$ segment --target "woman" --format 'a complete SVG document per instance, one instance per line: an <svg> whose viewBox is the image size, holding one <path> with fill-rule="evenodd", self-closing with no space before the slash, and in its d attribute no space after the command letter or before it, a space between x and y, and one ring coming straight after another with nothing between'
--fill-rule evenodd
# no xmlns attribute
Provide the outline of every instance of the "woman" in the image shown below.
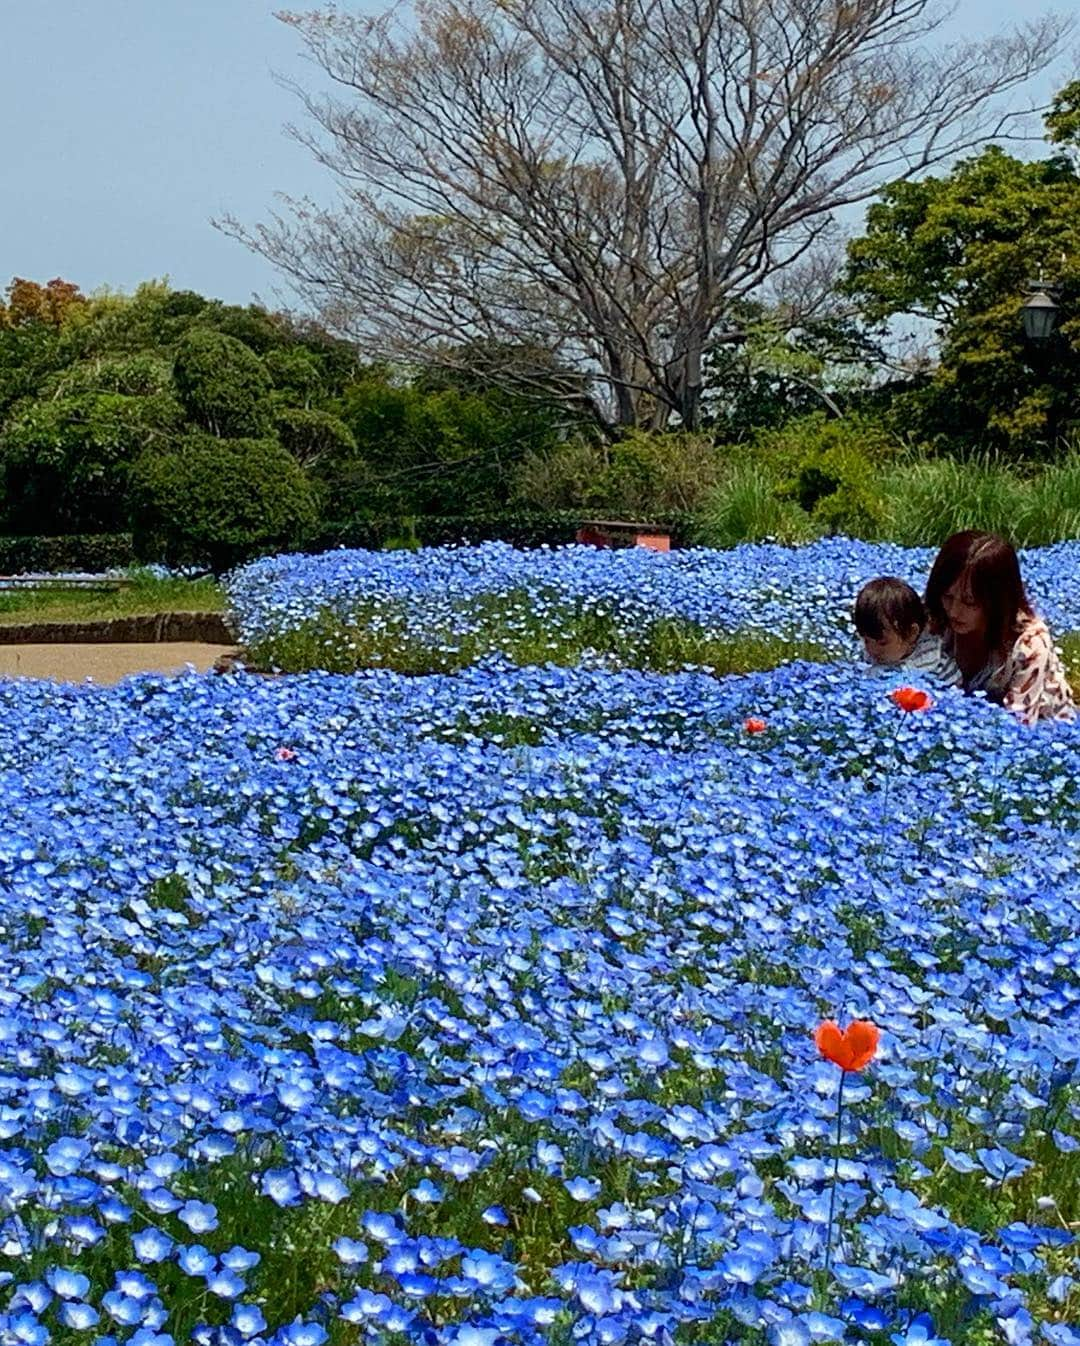
<svg viewBox="0 0 1080 1346"><path fill-rule="evenodd" d="M955 534L941 548L929 576L925 600L931 630L942 637L943 649L952 655L960 669L966 691L985 691L988 698L1004 705L1028 725L1042 719L1074 719L1075 711L1069 686L1046 624L1035 614L1025 593L1016 552L1010 544L993 534L971 530Z"/></svg>

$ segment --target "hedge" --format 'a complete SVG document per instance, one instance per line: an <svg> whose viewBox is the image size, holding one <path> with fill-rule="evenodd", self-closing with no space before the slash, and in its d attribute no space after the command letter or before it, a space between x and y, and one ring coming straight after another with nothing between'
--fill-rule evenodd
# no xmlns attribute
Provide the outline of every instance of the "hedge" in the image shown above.
<svg viewBox="0 0 1080 1346"><path fill-rule="evenodd" d="M0 537L0 574L76 572L98 573L111 569L128 567L135 562L132 535L125 534L79 534L56 536L16 536Z"/></svg>
<svg viewBox="0 0 1080 1346"><path fill-rule="evenodd" d="M576 532L588 515L581 512L506 511L456 516L421 516L409 518L386 516L357 518L335 529L321 531L313 541L313 550L341 547L377 549L390 545L431 546L500 540L522 548L563 545L574 541ZM652 517L644 522L669 530L674 544L684 544L690 540L695 516L683 513Z"/></svg>

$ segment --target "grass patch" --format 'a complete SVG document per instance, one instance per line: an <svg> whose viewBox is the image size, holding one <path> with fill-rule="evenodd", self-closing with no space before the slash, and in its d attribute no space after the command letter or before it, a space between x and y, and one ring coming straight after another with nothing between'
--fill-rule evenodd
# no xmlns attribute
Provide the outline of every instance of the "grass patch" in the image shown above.
<svg viewBox="0 0 1080 1346"><path fill-rule="evenodd" d="M376 667L408 675L451 674L495 655L519 666L550 664L574 667L590 656L609 658L619 667L671 673L689 666L705 667L719 676L769 670L798 658L822 663L830 657L823 645L757 632L711 633L692 621L660 617L637 631L628 630L614 611L570 608L542 595L515 592L489 596L438 624L424 624L403 607L359 607L348 619L323 611L299 628L252 645L248 656L256 667L294 673L318 670L343 674Z"/></svg>
<svg viewBox="0 0 1080 1346"><path fill-rule="evenodd" d="M1075 699L1080 705L1080 632L1069 632L1060 638L1060 646L1067 676Z"/></svg>
<svg viewBox="0 0 1080 1346"><path fill-rule="evenodd" d="M14 625L50 621L88 622L128 616L150 615L162 612L222 612L226 606L225 595L216 581L209 577L192 580L157 578L142 571L134 571L129 574L135 583L115 591L34 589L0 590L0 624Z"/></svg>

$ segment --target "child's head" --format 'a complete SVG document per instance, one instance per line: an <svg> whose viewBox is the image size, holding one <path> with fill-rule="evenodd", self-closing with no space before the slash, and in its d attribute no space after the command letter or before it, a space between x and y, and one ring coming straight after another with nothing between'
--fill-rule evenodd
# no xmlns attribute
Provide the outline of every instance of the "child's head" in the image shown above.
<svg viewBox="0 0 1080 1346"><path fill-rule="evenodd" d="M867 583L857 595L854 612L854 624L863 641L868 659L875 664L898 665L911 653L926 623L926 615L923 603L916 591L903 580L893 577L882 577Z"/></svg>

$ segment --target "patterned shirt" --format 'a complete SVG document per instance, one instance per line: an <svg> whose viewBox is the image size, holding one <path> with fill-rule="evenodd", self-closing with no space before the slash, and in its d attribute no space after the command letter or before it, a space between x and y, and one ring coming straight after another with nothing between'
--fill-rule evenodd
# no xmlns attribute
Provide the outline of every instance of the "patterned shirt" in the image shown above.
<svg viewBox="0 0 1080 1346"><path fill-rule="evenodd" d="M1000 703L1019 717L1024 724L1032 725L1039 720L1074 720L1076 713L1072 695L1061 660L1045 622L1040 617L1021 614L1018 620L1016 640L1006 659L1000 664L989 663L966 683L967 691L984 690L990 699Z"/></svg>
<svg viewBox="0 0 1080 1346"><path fill-rule="evenodd" d="M941 637L932 633L927 627L921 633L913 649L903 661L903 667L931 677L941 685L950 686L960 686L963 680L961 672L952 655L945 647Z"/></svg>

